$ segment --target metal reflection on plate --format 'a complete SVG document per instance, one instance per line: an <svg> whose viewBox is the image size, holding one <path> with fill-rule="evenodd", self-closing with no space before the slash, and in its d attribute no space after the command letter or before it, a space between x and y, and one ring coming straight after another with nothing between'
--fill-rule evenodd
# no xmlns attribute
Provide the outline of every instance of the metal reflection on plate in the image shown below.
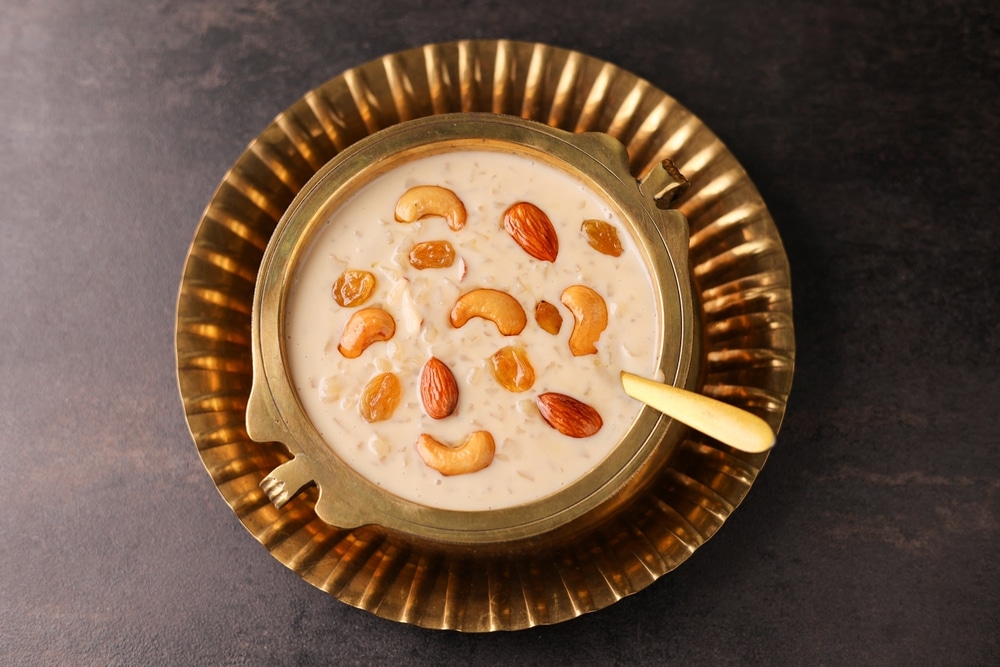
<svg viewBox="0 0 1000 667"><path fill-rule="evenodd" d="M757 191L732 154L698 119L665 93L620 68L582 54L540 44L505 41L466 41L431 45L391 55L350 70L310 92L284 112L247 148L223 179L197 228L181 281L176 328L178 379L188 423L203 462L225 500L250 532L281 562L317 587L347 603L389 619L426 627L476 632L511 630L559 622L602 608L645 587L680 564L717 531L748 491L769 454L742 454L693 432L680 444L658 478L613 519L561 542L479 552L426 546L374 528L336 529L315 515L316 490L308 489L277 510L259 485L270 471L291 459L282 444L251 442L244 427L252 375L250 326L255 284L263 252L280 217L305 183L338 152L378 130L415 118L461 111L484 111L517 115L571 131L602 131L626 145L631 171L638 178L668 157L691 183L676 204L691 222L690 269L701 320L701 391L760 415L777 431L783 416L795 365L788 261L773 222Z"/></svg>

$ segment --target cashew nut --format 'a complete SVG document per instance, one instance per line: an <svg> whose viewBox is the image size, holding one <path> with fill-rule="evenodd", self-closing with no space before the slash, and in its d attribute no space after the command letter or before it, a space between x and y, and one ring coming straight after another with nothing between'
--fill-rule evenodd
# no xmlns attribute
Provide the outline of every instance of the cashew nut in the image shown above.
<svg viewBox="0 0 1000 667"><path fill-rule="evenodd" d="M495 453L495 441L488 431L475 431L468 436L459 447L451 447L439 442L429 435L421 433L416 442L417 452L426 465L447 476L471 473L484 469L491 464Z"/></svg>
<svg viewBox="0 0 1000 667"><path fill-rule="evenodd" d="M445 218L450 229L456 231L462 228L466 222L466 210L461 200L452 191L440 186L417 186L406 191L398 201L395 210L395 219L399 222L413 222L419 219L430 216L440 216Z"/></svg>
<svg viewBox="0 0 1000 667"><path fill-rule="evenodd" d="M379 308L365 308L354 313L347 322L342 333L338 349L343 356L351 359L359 357L368 346L377 341L385 341L391 339L395 332L395 321L389 313Z"/></svg>
<svg viewBox="0 0 1000 667"><path fill-rule="evenodd" d="M458 328L463 327L472 317L480 317L494 322L501 334L506 336L517 335L524 329L527 321L525 311L517 300L505 292L487 288L477 288L460 296L450 314L450 321L453 327Z"/></svg>
<svg viewBox="0 0 1000 667"><path fill-rule="evenodd" d="M591 288L581 285L573 285L565 289L561 296L562 303L567 306L574 316L574 325L569 340L569 346L573 356L580 356L597 353L596 343L607 326L608 320L608 313L604 299Z"/></svg>

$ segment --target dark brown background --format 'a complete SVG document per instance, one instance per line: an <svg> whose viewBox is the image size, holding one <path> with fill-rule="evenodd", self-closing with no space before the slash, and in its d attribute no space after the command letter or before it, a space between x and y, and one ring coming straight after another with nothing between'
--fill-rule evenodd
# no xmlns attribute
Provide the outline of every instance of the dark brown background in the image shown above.
<svg viewBox="0 0 1000 667"><path fill-rule="evenodd" d="M991 0L963 2L589 2L515 1L334 3L3 0L0 14L0 664L274 664L995 664L1000 662L1000 222L1000 13ZM350 67L404 48L461 38L513 38L581 50L643 76L693 110L740 158L768 203L787 248L793 272L798 348L797 376L777 449L747 499L717 536L674 573L608 609L557 626L483 637L431 631L388 622L343 604L301 581L252 539L217 493L188 435L174 375L174 308L183 263L201 213L227 168L272 118L308 91Z"/></svg>

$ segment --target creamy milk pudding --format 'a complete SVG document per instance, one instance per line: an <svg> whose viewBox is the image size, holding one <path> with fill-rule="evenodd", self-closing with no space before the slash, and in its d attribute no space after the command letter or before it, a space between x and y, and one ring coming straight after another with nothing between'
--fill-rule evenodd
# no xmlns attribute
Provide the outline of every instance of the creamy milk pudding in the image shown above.
<svg viewBox="0 0 1000 667"><path fill-rule="evenodd" d="M622 392L619 371L654 376L661 328L648 272L631 233L612 207L582 181L532 157L484 150L457 150L407 161L370 182L333 213L299 263L286 303L286 364L304 410L325 441L352 468L393 495L429 506L457 510L499 509L534 501L568 486L599 464L623 437L642 407Z"/></svg>

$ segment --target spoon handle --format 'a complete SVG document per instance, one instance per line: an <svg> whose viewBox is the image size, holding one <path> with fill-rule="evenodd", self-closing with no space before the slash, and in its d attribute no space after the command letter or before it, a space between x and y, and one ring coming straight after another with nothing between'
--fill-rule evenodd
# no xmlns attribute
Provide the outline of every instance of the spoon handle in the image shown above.
<svg viewBox="0 0 1000 667"><path fill-rule="evenodd" d="M626 394L675 419L725 444L745 452L756 453L765 451L772 447L775 441L775 433L764 420L744 410L700 394L651 380L622 371L621 382Z"/></svg>

